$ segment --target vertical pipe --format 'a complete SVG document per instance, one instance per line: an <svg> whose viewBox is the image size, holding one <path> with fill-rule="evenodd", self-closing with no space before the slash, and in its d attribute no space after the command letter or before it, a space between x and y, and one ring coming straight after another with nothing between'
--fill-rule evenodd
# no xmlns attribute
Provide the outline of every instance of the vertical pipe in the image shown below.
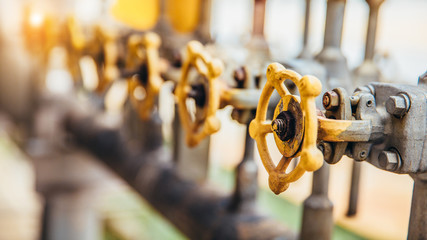
<svg viewBox="0 0 427 240"><path fill-rule="evenodd" d="M253 30L252 34L253 36L257 36L264 37L264 30L265 16L266 4L266 0L255 0L254 2L254 6L253 25Z"/></svg>
<svg viewBox="0 0 427 240"><path fill-rule="evenodd" d="M186 180L198 182L204 182L208 176L209 164L210 140L210 136L201 141L197 146L191 148L187 146L186 141L186 136L184 131L181 125L178 110L178 106L176 103L175 108L175 118L173 122L174 131L173 156L173 160L175 164L176 170L180 177Z"/></svg>
<svg viewBox="0 0 427 240"><path fill-rule="evenodd" d="M369 15L368 26L366 41L365 52L365 60L373 60L375 47L376 37L377 28L378 16L379 9L384 0L366 0L369 5L370 9Z"/></svg>
<svg viewBox="0 0 427 240"><path fill-rule="evenodd" d="M333 205L328 196L329 170L329 164L324 164L320 169L313 173L313 179L312 192L310 196L304 201L304 206L300 239L304 240L307 239L328 240L332 238L333 222Z"/></svg>
<svg viewBox="0 0 427 240"><path fill-rule="evenodd" d="M427 239L427 173L424 173L424 176L420 175L416 176L413 176L414 182L413 194L411 207L411 211L408 232L408 239Z"/></svg>
<svg viewBox="0 0 427 240"><path fill-rule="evenodd" d="M351 78L346 59L341 50L341 44L346 0L327 0L327 10L325 27L324 46L320 53L315 58L323 65L324 65L327 71L327 88L344 87L348 91L352 91L353 89Z"/></svg>
<svg viewBox="0 0 427 240"><path fill-rule="evenodd" d="M349 200L348 210L346 215L349 217L353 216L356 214L357 210L359 191L360 180L361 166L361 162L355 161L353 161L353 163L351 181L350 191Z"/></svg>
<svg viewBox="0 0 427 240"><path fill-rule="evenodd" d="M253 212L255 208L257 191L258 187L257 179L258 169L256 164L254 160L254 141L251 137L249 133L249 122L246 128L245 144L244 155L242 160L239 164L236 169L236 175L235 188L229 209L232 211L249 212Z"/></svg>
<svg viewBox="0 0 427 240"><path fill-rule="evenodd" d="M210 31L211 21L212 1L213 0L202 0L201 3L201 11L200 9L201 14L199 20L199 24L197 30L198 39L204 44L205 44L211 41L211 36Z"/></svg>
<svg viewBox="0 0 427 240"><path fill-rule="evenodd" d="M162 122L160 118L159 113L157 109L153 110L153 111L149 119L144 121L140 119L139 115L133 107L129 104L126 108L127 113L125 114L126 132L131 139L136 140L140 143L140 148L142 152L149 152L154 151L158 149L163 145ZM158 106L158 99L156 99L154 106Z"/></svg>
<svg viewBox="0 0 427 240"><path fill-rule="evenodd" d="M310 21L310 14L311 0L306 0L305 13L304 31L303 42L303 48L301 52L298 57L298 58L307 59L311 58L312 56L309 51L308 43L309 39Z"/></svg>
<svg viewBox="0 0 427 240"><path fill-rule="evenodd" d="M264 35L265 12L266 10L266 0L254 0L253 19L252 33L249 41L247 45L247 48L249 52L246 62L247 69L250 69L250 76L257 76L265 73L265 66L271 59L269 47ZM249 85L253 84L249 81Z"/></svg>
<svg viewBox="0 0 427 240"><path fill-rule="evenodd" d="M366 0L366 1L370 8L365 47L365 54L363 63L354 70L353 75L353 81L356 86L366 85L371 82L382 81L382 75L377 65L373 60L375 52L375 47L377 27L379 9L384 0Z"/></svg>
<svg viewBox="0 0 427 240"><path fill-rule="evenodd" d="M324 48L328 47L341 48L341 43L343 27L343 23L346 1L347 0L327 0L327 10L326 21L324 41Z"/></svg>

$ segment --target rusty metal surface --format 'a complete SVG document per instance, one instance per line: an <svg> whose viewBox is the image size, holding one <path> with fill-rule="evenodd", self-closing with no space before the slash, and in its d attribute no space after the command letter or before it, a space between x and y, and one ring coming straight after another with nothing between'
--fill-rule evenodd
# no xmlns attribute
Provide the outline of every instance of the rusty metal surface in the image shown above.
<svg viewBox="0 0 427 240"><path fill-rule="evenodd" d="M426 182L427 162L425 141L427 133L427 96L425 88L419 86L379 83L373 83L369 85L358 88L350 98L352 115L354 119L347 122L369 122L369 127L360 125L359 129L352 130L360 133L365 132L367 138L363 140L353 141L349 138L345 141L348 145L345 154L351 157L356 161L366 161L383 170L400 174L410 174L414 179L414 188L410 222L408 232L408 239L423 239L427 237L425 229L426 223L426 206L425 199L427 186ZM356 208L358 185L359 172L357 170L358 165L354 165L351 193L348 214L355 214ZM336 135L336 132L330 132L323 135L319 134L319 138L327 138L327 135ZM335 127L319 124L320 128L334 129ZM343 120L330 119L329 121L339 123ZM346 132L345 126L341 132ZM333 146L329 153L335 150ZM325 103L330 104L326 99Z"/></svg>

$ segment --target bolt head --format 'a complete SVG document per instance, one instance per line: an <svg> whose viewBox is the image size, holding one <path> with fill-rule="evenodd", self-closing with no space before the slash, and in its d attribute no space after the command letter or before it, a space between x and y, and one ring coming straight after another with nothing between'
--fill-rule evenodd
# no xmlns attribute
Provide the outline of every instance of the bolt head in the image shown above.
<svg viewBox="0 0 427 240"><path fill-rule="evenodd" d="M332 91L327 91L323 96L323 100L322 100L324 108L328 110L332 110L339 106L339 96L336 92Z"/></svg>
<svg viewBox="0 0 427 240"><path fill-rule="evenodd" d="M388 171L395 171L399 164L399 157L397 153L393 151L382 151L379 156L379 166Z"/></svg>
<svg viewBox="0 0 427 240"><path fill-rule="evenodd" d="M388 100L386 102L386 108L387 112L397 117L402 117L406 114L408 107L406 101L406 100L403 96L397 95L399 96L390 96Z"/></svg>

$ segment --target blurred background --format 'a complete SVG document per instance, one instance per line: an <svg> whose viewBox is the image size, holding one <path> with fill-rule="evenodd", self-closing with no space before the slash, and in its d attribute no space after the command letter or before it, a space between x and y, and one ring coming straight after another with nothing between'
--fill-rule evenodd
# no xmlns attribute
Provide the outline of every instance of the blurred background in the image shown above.
<svg viewBox="0 0 427 240"><path fill-rule="evenodd" d="M89 229L85 239L90 239L102 231L102 239L186 239L179 231L104 166L82 152L78 163L68 164L65 157L59 160L63 171L53 172L48 168L39 169L27 155L42 156L46 145L36 141L26 141L27 122L33 122L35 107L33 84L41 78L47 91L66 94L73 86L72 74L67 69L64 62L64 49L56 48L44 56L37 43L48 41L34 38L25 26L39 26L49 17L52 25L64 22L68 16L73 15L83 27L99 24L116 28L128 28L111 16L111 7L115 4L115 0L52 0L16 1L0 0L0 113L0 207L0 239L38 239L47 233L41 226L47 214L53 216L54 225L59 229L70 224L77 224L82 228ZM356 216L346 217L352 160L346 158L331 168L331 174L329 195L334 204L334 219L336 223L333 239L406 239L413 182L409 176L383 172L368 164L362 163L359 206ZM391 82L416 85L419 77L427 68L427 0L386 0L382 6L379 14L375 60L386 79ZM268 0L266 5L265 34L273 59L280 61L295 58L302 49L305 3L301 0ZM233 170L242 158L244 145L245 128L231 119L229 107L218 112L223 128L211 138L209 182L224 191L231 192L233 187ZM210 32L216 44L230 51L236 59L245 59L246 55L238 50L250 37L252 26L253 0L213 0ZM302 201L310 194L311 174L307 174L286 192L278 197L268 191L267 181L268 177L256 153L259 170L258 180L261 188L257 201L263 211L296 230L300 227ZM348 0L345 13L342 43L342 50L347 59L350 70L355 68L363 62L369 8L364 0ZM326 0L313 0L309 44L311 52L316 53L322 49L326 10ZM47 213L43 210L47 203L40 194L42 182L75 181L75 177L84 185L83 191L67 191L48 186L61 194L51 200L55 211ZM71 211L78 217L65 220L60 217ZM43 126L45 132L55 135L55 131L48 126ZM11 125L18 126L20 130L7 133ZM272 137L268 144L275 146ZM273 156L280 159L278 150ZM48 116L49 111L38 114ZM67 180L57 180L66 175ZM52 162L46 162L43 166L49 166ZM78 176L88 176L81 180ZM81 169L88 170L84 175Z"/></svg>

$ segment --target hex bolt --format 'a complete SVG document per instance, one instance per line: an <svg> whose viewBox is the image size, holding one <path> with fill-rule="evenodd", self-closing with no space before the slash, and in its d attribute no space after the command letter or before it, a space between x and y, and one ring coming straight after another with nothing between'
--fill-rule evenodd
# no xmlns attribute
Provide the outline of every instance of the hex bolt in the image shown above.
<svg viewBox="0 0 427 240"><path fill-rule="evenodd" d="M394 151L382 151L379 155L379 157L378 158L380 167L388 171L393 171L397 169L400 164L399 165L400 159L400 157L398 153Z"/></svg>
<svg viewBox="0 0 427 240"><path fill-rule="evenodd" d="M339 99L339 95L334 91L328 91L323 95L323 99L322 101L323 105L326 110L332 110L336 109L339 105L340 101Z"/></svg>
<svg viewBox="0 0 427 240"><path fill-rule="evenodd" d="M390 96L386 102L386 108L387 112L393 115L398 118L402 117L406 114L409 109L410 105L410 98L403 94L400 94L396 96Z"/></svg>

